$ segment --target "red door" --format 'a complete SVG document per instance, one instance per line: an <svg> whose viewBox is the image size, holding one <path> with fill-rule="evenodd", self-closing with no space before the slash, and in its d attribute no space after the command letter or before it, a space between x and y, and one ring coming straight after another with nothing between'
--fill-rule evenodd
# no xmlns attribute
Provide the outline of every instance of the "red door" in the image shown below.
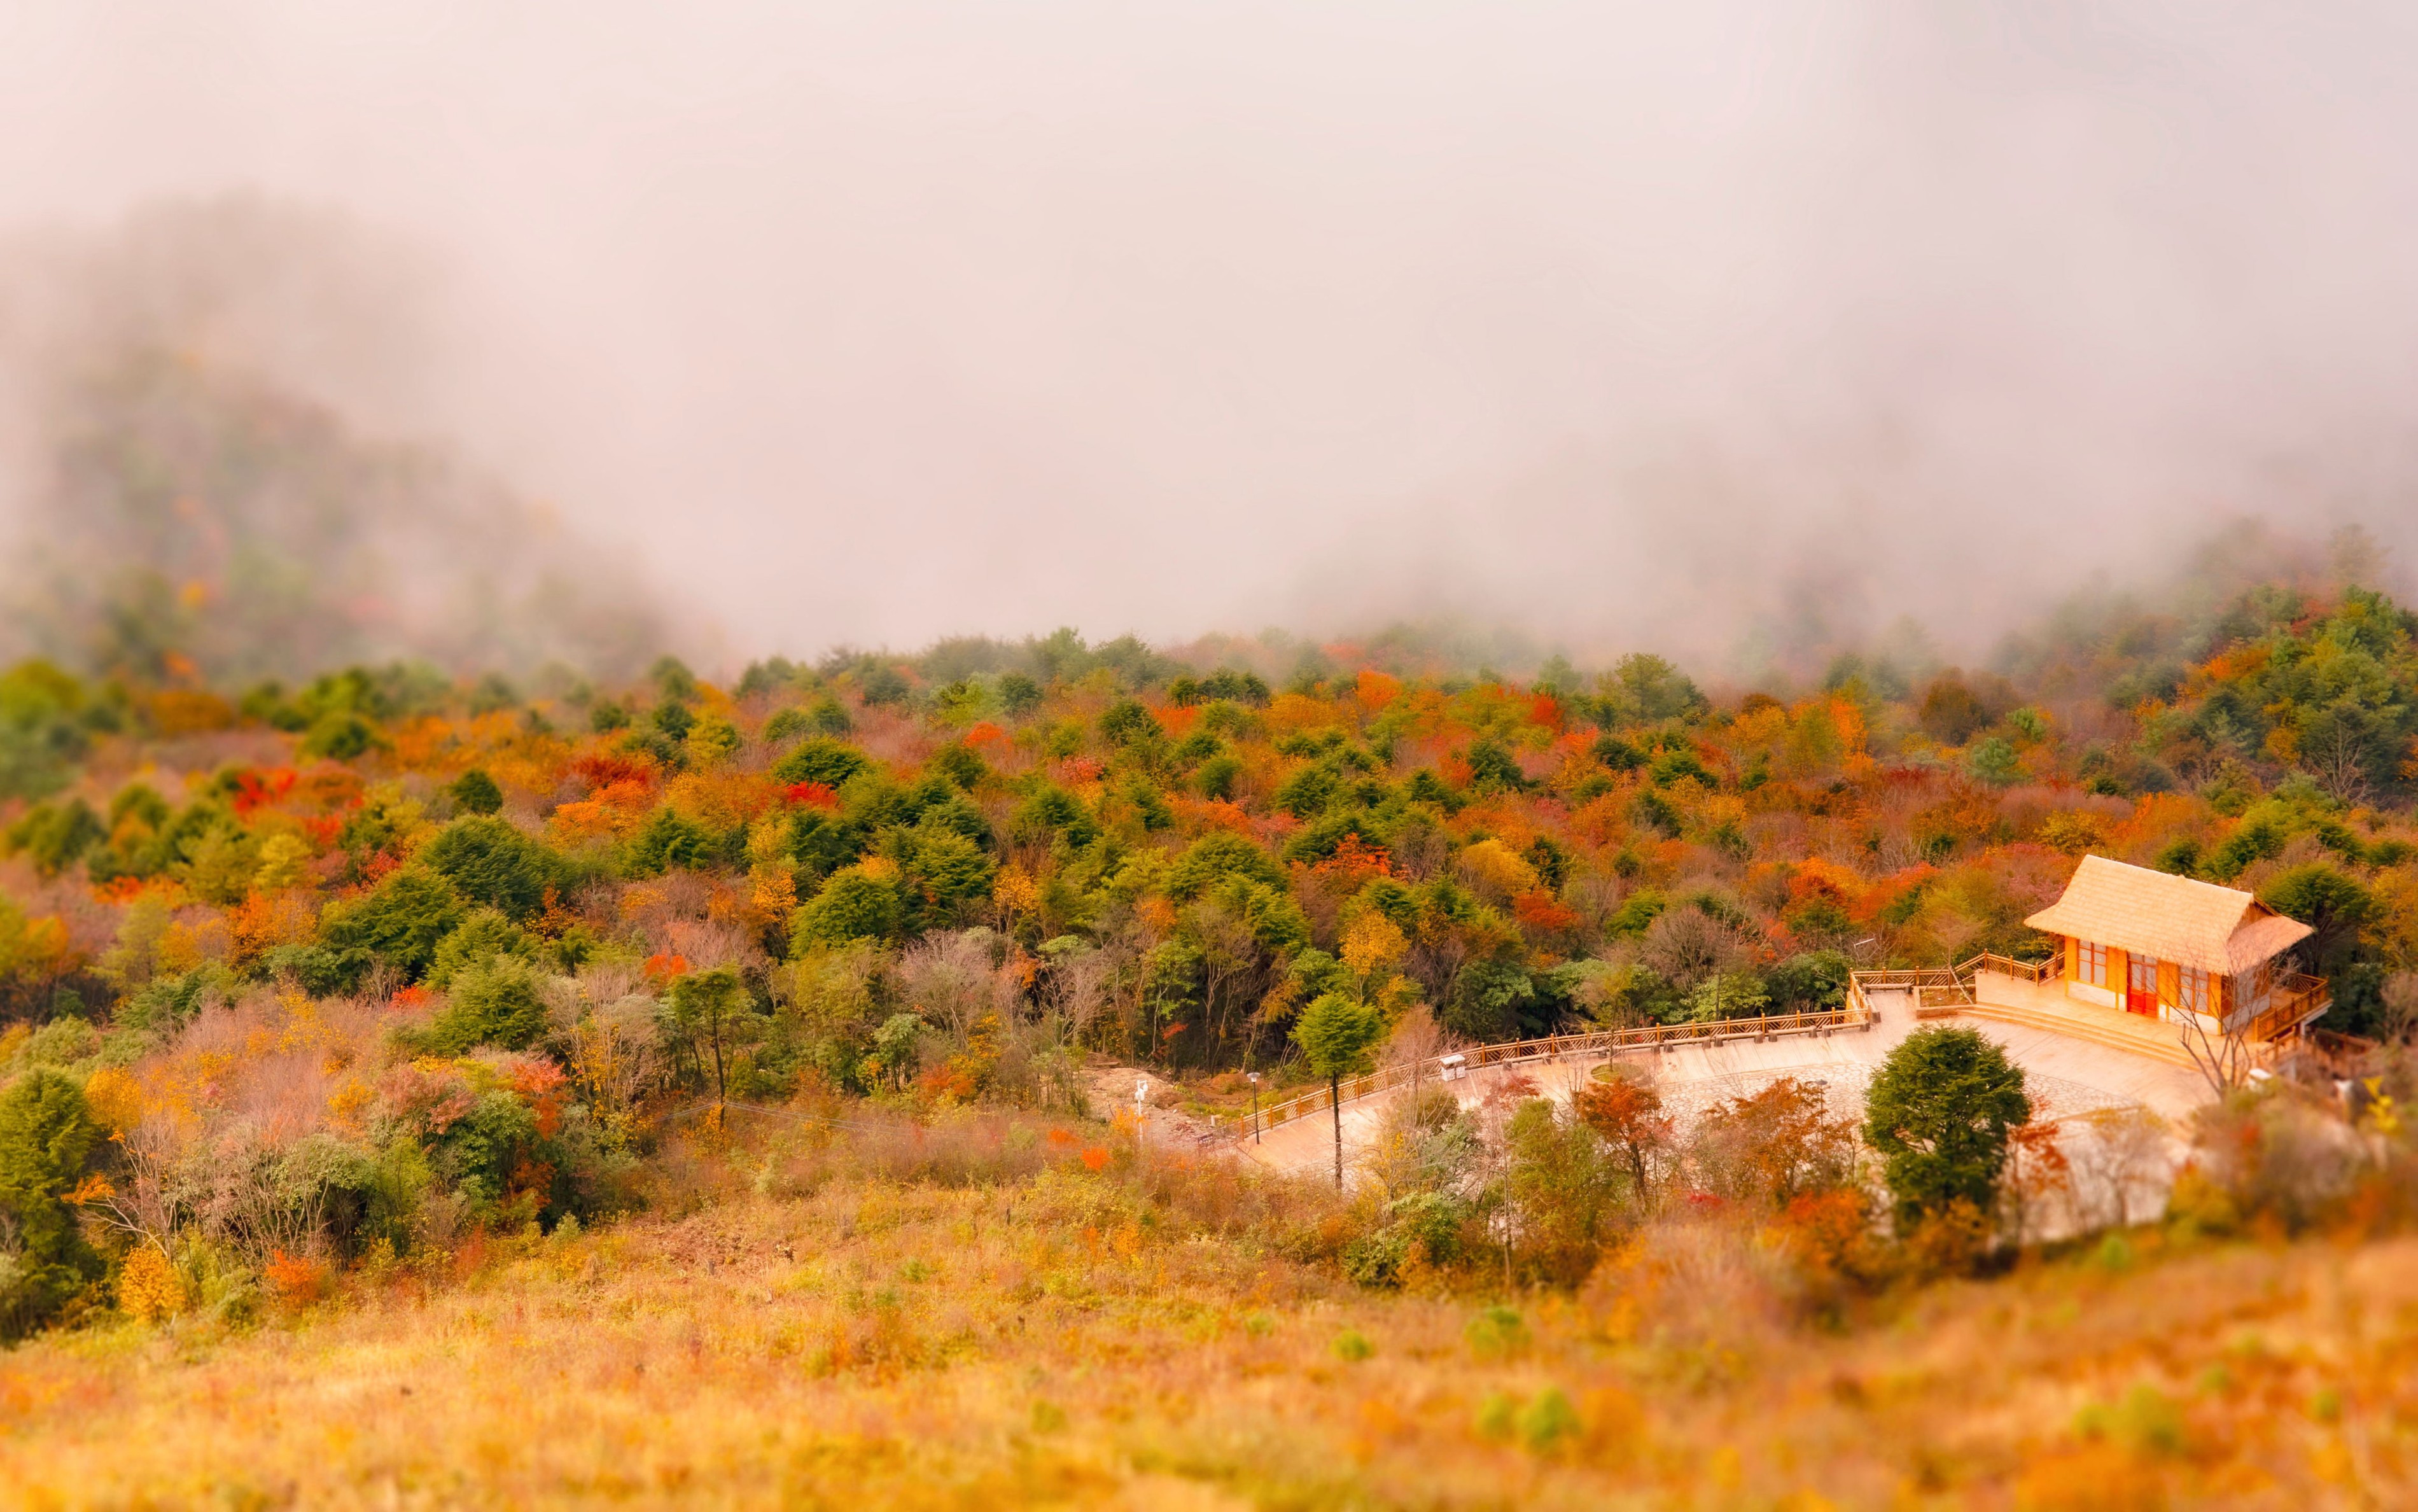
<svg viewBox="0 0 2418 1512"><path fill-rule="evenodd" d="M2133 956L2128 961L2127 1011L2154 1017L2159 1012L2157 990L2158 964L2156 959Z"/></svg>

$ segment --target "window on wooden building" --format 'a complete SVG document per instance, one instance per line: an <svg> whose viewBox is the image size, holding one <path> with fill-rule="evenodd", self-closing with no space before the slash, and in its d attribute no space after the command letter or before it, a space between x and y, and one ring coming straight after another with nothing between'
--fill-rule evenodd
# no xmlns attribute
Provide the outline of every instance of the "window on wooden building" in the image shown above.
<svg viewBox="0 0 2418 1512"><path fill-rule="evenodd" d="M2079 980L2087 985L2102 987L2108 986L2108 951L2104 944L2088 941L2078 941Z"/></svg>
<svg viewBox="0 0 2418 1512"><path fill-rule="evenodd" d="M2210 975L2203 970L2182 967L2179 970L2178 1006L2203 1015L2210 1012Z"/></svg>

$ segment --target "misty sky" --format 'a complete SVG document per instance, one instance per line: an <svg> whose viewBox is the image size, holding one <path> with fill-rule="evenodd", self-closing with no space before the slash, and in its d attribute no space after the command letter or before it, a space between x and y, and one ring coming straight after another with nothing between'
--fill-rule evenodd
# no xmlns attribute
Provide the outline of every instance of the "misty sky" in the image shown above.
<svg viewBox="0 0 2418 1512"><path fill-rule="evenodd" d="M342 209L420 261L396 298L411 338L327 359L328 393L373 426L449 437L642 561L742 653L1056 626L1172 638L1277 622L1325 632L1442 611L1510 620L1586 651L1633 645L1751 657L1756 637L1922 617L1945 644L1970 643L2095 571L2146 579L2221 519L2250 512L2315 527L2361 518L2410 560L2418 518L2418 13L2405 4L253 4L24 0L0 8L0 218L10 227L101 228L147 199L247 191Z"/></svg>

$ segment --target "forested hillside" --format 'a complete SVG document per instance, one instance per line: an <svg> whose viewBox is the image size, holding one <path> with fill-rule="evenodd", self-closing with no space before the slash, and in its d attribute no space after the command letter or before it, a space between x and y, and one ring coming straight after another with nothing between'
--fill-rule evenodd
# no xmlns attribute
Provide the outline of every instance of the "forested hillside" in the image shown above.
<svg viewBox="0 0 2418 1512"><path fill-rule="evenodd" d="M0 677L0 780L8 794L0 909L0 1117L6 1332L168 1318L223 1332L376 1289L443 1287L613 1218L894 1181L1021 1192L1090 1235L1198 1229L1320 1288L1595 1287L1614 1261L1668 1279L1690 1262L1641 1225L1735 1213L1729 1242L1785 1261L1766 1307L1835 1321L1896 1286L1973 1268L2024 1237L2021 1203L1997 1214L1998 1168L1928 1190L1863 1166L1894 1134L1834 1122L1787 1081L1679 1130L1636 1083L1470 1115L1413 1100L1354 1195L1155 1159L1125 1129L1090 1123L1087 1063L1153 1067L1201 1112L1308 1076L1307 1016L1365 1025L1375 1054L1580 1027L1748 1016L1838 1003L1850 968L2039 950L2023 924L2090 851L2246 888L2317 927L2303 964L2335 980L2334 1030L2398 1044L2418 1010L2417 663L2411 615L2372 589L2261 584L2193 606L2078 609L2012 644L1995 672L1843 656L1808 687L1719 695L1650 653L1584 673L1557 659L1523 680L1455 666L1437 642L1404 634L1364 645L1221 642L1180 651L1075 636L754 664L726 688L666 658L637 682L459 680L410 664L355 668L296 686L81 678L32 662ZM2403 1206L2396 1072L2373 1087L2380 1163L2365 1177L2288 1101L2213 1114L2173 1212L2184 1236L2385 1222ZM2016 1185L2066 1179L2013 1092L1997 1126ZM876 1305L869 1324L834 1321L819 1370L900 1360ZM1479 1433L1552 1446L1586 1418L1556 1392ZM2135 1222L2120 1179L2102 1224Z"/></svg>

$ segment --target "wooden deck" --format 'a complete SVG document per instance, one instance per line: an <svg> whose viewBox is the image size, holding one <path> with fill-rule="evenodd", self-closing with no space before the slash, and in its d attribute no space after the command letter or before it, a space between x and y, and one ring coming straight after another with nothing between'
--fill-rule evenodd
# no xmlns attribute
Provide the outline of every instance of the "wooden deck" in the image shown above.
<svg viewBox="0 0 2418 1512"><path fill-rule="evenodd" d="M1918 1009L1918 1017L1934 1018L1959 1016L1988 1019L2046 1031L2184 1067L2196 1068L2179 1026L2159 1019L2080 1001L2066 996L2061 979L2038 982L1983 968L1970 975L1973 1001L1928 1004Z"/></svg>

